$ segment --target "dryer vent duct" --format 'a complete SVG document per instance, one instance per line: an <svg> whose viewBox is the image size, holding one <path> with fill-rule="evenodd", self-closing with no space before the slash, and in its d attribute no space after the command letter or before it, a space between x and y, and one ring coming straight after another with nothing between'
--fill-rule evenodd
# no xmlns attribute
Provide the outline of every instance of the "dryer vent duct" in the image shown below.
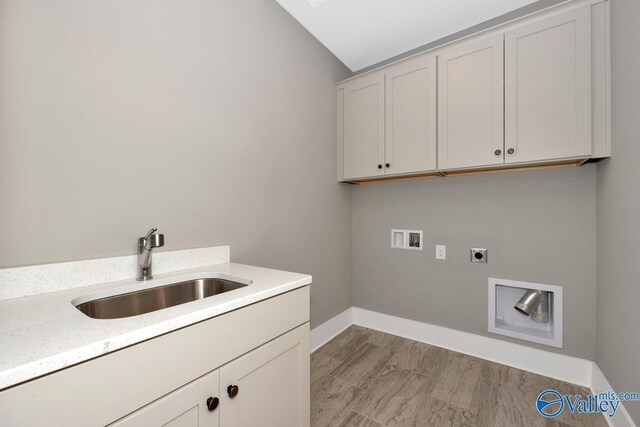
<svg viewBox="0 0 640 427"><path fill-rule="evenodd" d="M514 308L519 312L527 316L531 316L532 320L541 323L547 323L549 320L549 294L547 291L533 290L529 289L515 305Z"/></svg>

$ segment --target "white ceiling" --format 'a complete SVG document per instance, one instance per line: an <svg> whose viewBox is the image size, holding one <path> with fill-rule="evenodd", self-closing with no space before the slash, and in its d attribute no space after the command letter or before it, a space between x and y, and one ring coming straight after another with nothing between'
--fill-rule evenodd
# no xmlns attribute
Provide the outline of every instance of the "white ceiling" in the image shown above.
<svg viewBox="0 0 640 427"><path fill-rule="evenodd" d="M330 0L323 2L316 0L275 0L284 8L347 66L353 71L359 70L451 34L534 2L536 0Z"/></svg>

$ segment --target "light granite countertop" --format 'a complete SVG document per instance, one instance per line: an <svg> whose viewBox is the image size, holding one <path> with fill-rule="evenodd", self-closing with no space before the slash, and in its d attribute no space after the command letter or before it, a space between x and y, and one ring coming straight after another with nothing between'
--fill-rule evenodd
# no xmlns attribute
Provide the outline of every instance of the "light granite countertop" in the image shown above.
<svg viewBox="0 0 640 427"><path fill-rule="evenodd" d="M147 282L125 280L0 301L0 390L4 389L172 331L312 283L312 276L233 263L224 263L204 267L155 275L154 279ZM175 281L188 280L203 277L217 277L252 282L249 286L192 302L129 318L102 320L89 318L72 305L100 297L164 285Z"/></svg>

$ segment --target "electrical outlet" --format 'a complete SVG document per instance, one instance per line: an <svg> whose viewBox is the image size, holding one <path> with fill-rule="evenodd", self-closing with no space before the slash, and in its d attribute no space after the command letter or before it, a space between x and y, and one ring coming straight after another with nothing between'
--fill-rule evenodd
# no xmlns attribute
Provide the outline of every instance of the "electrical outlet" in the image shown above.
<svg viewBox="0 0 640 427"><path fill-rule="evenodd" d="M436 259L440 259L442 260L446 259L446 246L444 245L436 245Z"/></svg>
<svg viewBox="0 0 640 427"><path fill-rule="evenodd" d="M474 263L487 263L488 261L487 256L487 249L481 248L471 248L470 253L470 261Z"/></svg>

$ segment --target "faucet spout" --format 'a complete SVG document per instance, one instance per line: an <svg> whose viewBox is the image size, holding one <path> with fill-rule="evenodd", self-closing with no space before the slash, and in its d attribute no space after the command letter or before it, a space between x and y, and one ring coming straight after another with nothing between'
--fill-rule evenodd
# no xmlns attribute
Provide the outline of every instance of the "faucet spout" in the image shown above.
<svg viewBox="0 0 640 427"><path fill-rule="evenodd" d="M138 265L137 280L140 281L149 280L153 278L152 273L152 252L153 248L164 246L164 234L156 234L157 228L152 228L145 236L138 239Z"/></svg>

